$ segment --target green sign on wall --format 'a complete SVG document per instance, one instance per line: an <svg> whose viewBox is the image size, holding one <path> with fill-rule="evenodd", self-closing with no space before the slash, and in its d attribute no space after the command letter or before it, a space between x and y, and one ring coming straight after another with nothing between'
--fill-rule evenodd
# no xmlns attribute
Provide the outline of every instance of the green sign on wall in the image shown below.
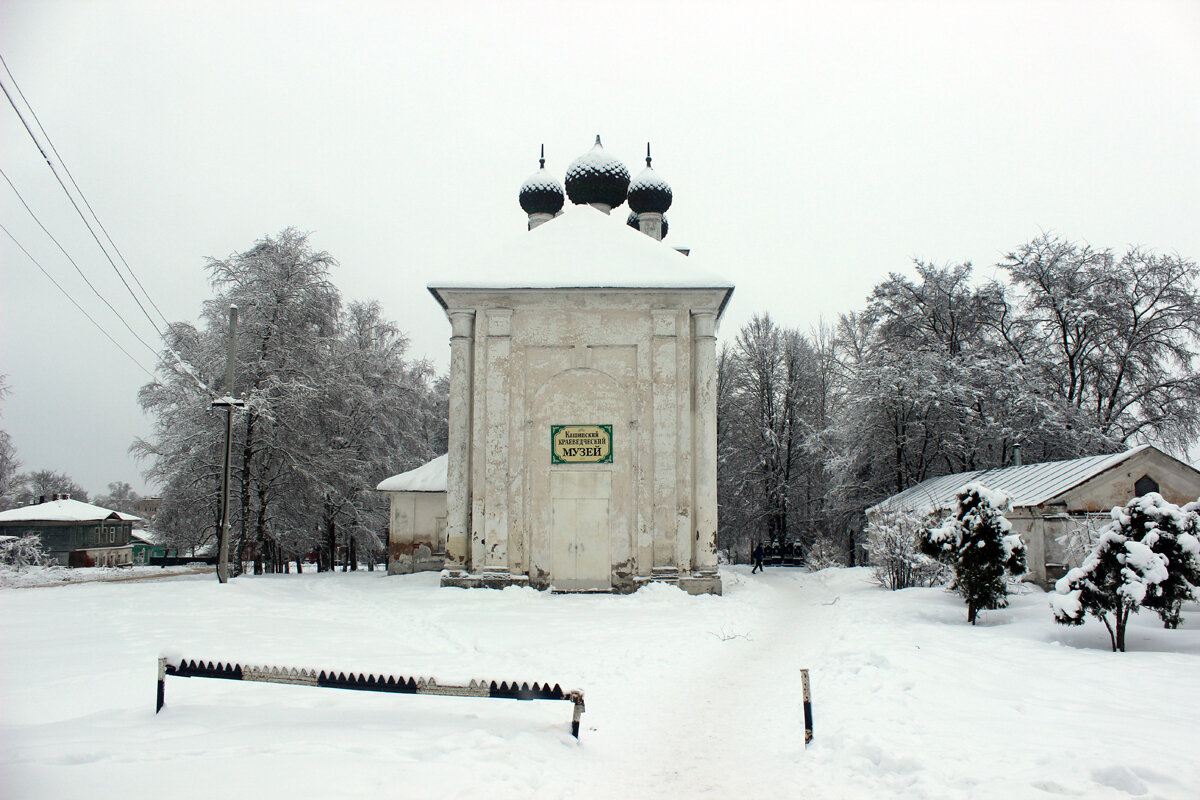
<svg viewBox="0 0 1200 800"><path fill-rule="evenodd" d="M552 464L607 463L613 463L612 442L612 424L603 424L599 425L551 425L551 448Z"/></svg>

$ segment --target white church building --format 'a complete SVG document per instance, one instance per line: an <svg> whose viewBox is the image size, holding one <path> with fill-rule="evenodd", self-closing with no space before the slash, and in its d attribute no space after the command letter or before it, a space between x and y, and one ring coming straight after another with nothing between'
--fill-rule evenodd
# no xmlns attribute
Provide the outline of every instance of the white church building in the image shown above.
<svg viewBox="0 0 1200 800"><path fill-rule="evenodd" d="M632 591L647 581L671 582L692 593L721 593L716 557L716 329L734 286L696 260L662 242L672 191L649 165L631 182L627 167L604 150L598 136L595 147L568 167L564 185L572 204L564 211L564 191L543 165L522 187L519 201L529 216L528 231L428 288L446 312L451 328L449 443L446 465L444 521L435 523L444 539L443 586L488 587L522 585L566 591ZM416 568L416 562L393 544L398 572ZM412 509L411 500L393 489L393 539L397 533L396 503ZM632 212L624 221L614 211L627 201Z"/></svg>

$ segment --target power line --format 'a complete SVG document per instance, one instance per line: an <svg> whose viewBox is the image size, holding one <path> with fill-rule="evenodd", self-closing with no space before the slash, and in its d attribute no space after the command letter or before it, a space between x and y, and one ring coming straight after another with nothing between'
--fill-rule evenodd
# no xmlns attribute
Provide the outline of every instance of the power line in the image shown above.
<svg viewBox="0 0 1200 800"><path fill-rule="evenodd" d="M37 140L20 110L5 86L0 81L0 86L14 110L17 114L54 175L59 184L67 195L69 200L82 220L104 255L143 314L150 321L153 328L158 332L157 323L152 319L107 251L72 195L59 175L57 169Z"/></svg>
<svg viewBox="0 0 1200 800"><path fill-rule="evenodd" d="M1 222L0 228L30 260L90 322L140 369L144 372L153 380L157 380L154 374L133 356L106 331L50 274L24 247Z"/></svg>
<svg viewBox="0 0 1200 800"><path fill-rule="evenodd" d="M147 349L157 358L160 353L144 341L125 319L97 289L89 280L75 261L49 230L45 226L33 211L5 172L0 167L0 176L3 176L29 214L64 255L80 275L91 290L117 317L131 334Z"/></svg>
<svg viewBox="0 0 1200 800"><path fill-rule="evenodd" d="M193 370L171 346L125 279L59 175L56 169L5 86L0 81L0 86L29 135L61 187L104 255L139 308L155 330L167 351L174 359L182 372L190 377L204 393L215 396ZM0 61L39 127L53 151L67 173L80 196L117 254L120 258L148 301L154 308L170 330L171 324L155 303L111 238L74 179L65 163L61 158L32 107L28 102L1 54ZM106 304L138 340L158 355L136 334L125 320L94 287L71 258L40 221L17 192L22 203L46 233L59 247L99 298ZM6 179L15 192L17 191L6 175Z"/></svg>
<svg viewBox="0 0 1200 800"><path fill-rule="evenodd" d="M94 210L83 191L76 182L68 166L57 150L50 136L42 124L35 110L24 94L11 70L4 59L2 54L0 54L0 62L18 94L34 119L38 127L59 163L63 168L79 196L82 200L98 226L99 226L105 237L135 282L141 290L146 299L158 314L168 328L170 327L170 323L149 294L132 268L121 252ZM39 150L45 159L46 155L39 145ZM32 138L34 136L26 124L26 128ZM151 319L152 324L157 330L157 324ZM87 219L83 218L82 211L80 215L84 220L86 226ZM12 104L12 98L9 96L10 104ZM35 145L38 141L34 138ZM23 117L21 122L25 123ZM52 164L50 169L54 170ZM65 192L67 188L63 185ZM69 191L67 196L71 197ZM75 210L79 211L77 205ZM19 110L17 115L20 116ZM46 162L49 163L48 157ZM101 248L103 251L103 244Z"/></svg>

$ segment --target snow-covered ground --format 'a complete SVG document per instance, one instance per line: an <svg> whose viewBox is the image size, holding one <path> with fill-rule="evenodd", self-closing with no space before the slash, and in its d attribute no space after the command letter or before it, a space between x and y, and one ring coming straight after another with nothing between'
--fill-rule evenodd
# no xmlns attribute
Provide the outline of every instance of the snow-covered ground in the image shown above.
<svg viewBox="0 0 1200 800"><path fill-rule="evenodd" d="M1069 629L1054 624L1045 595L1035 589L969 627L960 600L938 588L888 592L871 586L867 570L804 571L726 567L724 597L690 597L668 586L651 586L632 596L553 595L515 588L499 591L439 589L436 573L392 578L376 572L244 577L221 587L211 575L0 591L0 796L7 798L594 798L735 797L774 798L1196 798L1200 780L1200 609L1192 608L1182 629L1166 631L1147 613L1133 619L1127 654L1109 653L1108 635L1097 622ZM215 680L167 678L165 712L154 716L156 658L167 647L189 657L435 676L444 683L477 678L548 680L585 691L587 706L579 742L569 736L570 704L381 694ZM816 739L804 748L799 668L811 669Z"/></svg>

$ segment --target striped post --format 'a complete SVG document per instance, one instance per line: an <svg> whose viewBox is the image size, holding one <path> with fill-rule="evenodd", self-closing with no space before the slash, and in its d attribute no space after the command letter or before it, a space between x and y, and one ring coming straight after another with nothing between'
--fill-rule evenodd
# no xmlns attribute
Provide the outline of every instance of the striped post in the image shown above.
<svg viewBox="0 0 1200 800"><path fill-rule="evenodd" d="M162 710L165 702L165 687L166 661L166 657L159 657L158 662L157 695L156 708L156 714Z"/></svg>
<svg viewBox="0 0 1200 800"><path fill-rule="evenodd" d="M811 742L813 737L813 723L811 701L809 677L809 672L806 668L801 670L804 721L805 729L805 745Z"/></svg>

